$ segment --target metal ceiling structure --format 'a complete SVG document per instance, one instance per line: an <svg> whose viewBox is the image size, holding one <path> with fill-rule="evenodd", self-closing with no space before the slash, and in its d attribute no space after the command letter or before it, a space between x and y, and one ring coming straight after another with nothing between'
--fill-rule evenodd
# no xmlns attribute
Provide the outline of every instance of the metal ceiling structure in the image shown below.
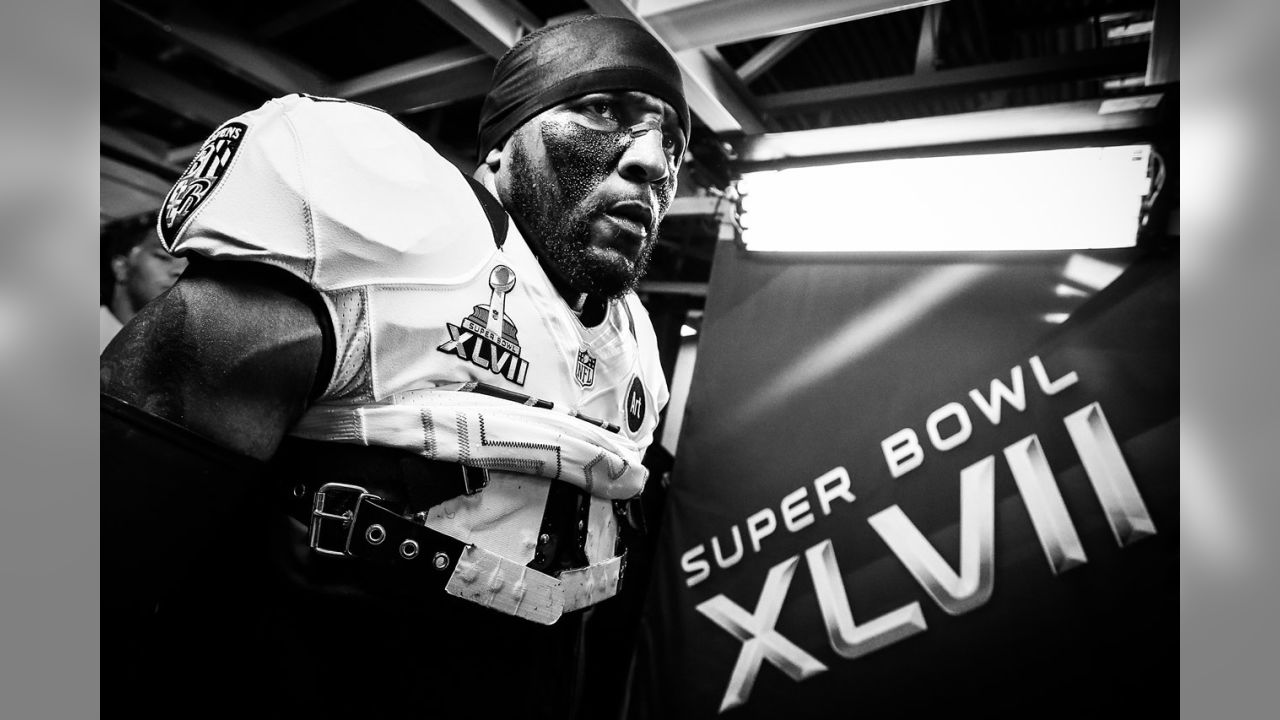
<svg viewBox="0 0 1280 720"><path fill-rule="evenodd" d="M1154 106L1177 82L1177 4L1163 0L330 0L175 2L170 0L109 0L102 6L101 221L152 211L208 133L223 121L278 95L301 92L353 99L389 110L460 167L469 166L481 99L496 58L531 29L589 12L629 17L643 24L673 52L681 67L696 126L679 191L686 213L670 217L651 273L650 292L681 295L701 304L716 232L699 219L699 197L715 198L741 170L872 156L924 148L1035 138L1086 137L1143 130L1155 122Z"/></svg>

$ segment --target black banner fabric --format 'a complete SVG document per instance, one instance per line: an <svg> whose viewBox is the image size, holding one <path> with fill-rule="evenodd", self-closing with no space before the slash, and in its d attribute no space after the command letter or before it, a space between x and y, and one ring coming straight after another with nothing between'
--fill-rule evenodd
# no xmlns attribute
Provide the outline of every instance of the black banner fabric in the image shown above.
<svg viewBox="0 0 1280 720"><path fill-rule="evenodd" d="M629 718L753 718L918 717L957 711L994 717L1147 714L1176 702L1178 650L1178 262L1176 252L1131 250L944 257L770 256L720 244L633 677Z"/></svg>

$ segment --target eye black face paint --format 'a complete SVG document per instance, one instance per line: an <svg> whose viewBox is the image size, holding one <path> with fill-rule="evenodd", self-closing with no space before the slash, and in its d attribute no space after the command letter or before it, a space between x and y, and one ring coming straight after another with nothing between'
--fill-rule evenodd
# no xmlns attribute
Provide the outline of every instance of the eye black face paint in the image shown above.
<svg viewBox="0 0 1280 720"><path fill-rule="evenodd" d="M609 175L628 145L629 134L625 132L614 132L589 129L572 122L542 124L541 134L547 153L547 160L557 175L558 181L568 196L584 197Z"/></svg>
<svg viewBox="0 0 1280 720"><path fill-rule="evenodd" d="M632 133L630 128L613 131L602 131L590 129L572 122L560 124L544 123L541 133L547 152L547 159L556 173L561 186L569 196L586 197L619 166L623 154L639 136ZM656 236L657 220L664 216L674 190L675 168L668 168L668 173L660 183L650 183L653 195L644 199L655 208L655 221L647 231Z"/></svg>
<svg viewBox="0 0 1280 720"><path fill-rule="evenodd" d="M616 298L635 288L645 272L656 240L658 222L668 207L674 187L673 173L657 183L630 183L631 194L617 194L626 183L607 184L634 139L628 130L598 132L575 123L546 121L539 128L545 149L545 167L539 167L521 135L515 138L512 153L511 199L520 229L540 251L539 255L550 271L574 290L606 298ZM653 210L653 217L642 237L606 221L608 207L621 200L641 200ZM615 188L612 195L605 188Z"/></svg>

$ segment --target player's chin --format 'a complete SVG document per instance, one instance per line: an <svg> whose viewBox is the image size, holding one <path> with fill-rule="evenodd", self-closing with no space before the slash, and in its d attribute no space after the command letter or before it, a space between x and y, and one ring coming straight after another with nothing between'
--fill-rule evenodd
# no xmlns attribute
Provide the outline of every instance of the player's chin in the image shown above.
<svg viewBox="0 0 1280 720"><path fill-rule="evenodd" d="M593 246L587 249L584 265L587 274L586 283L594 294L611 299L619 297L634 289L638 284L643 268L639 266L637 260L611 247L597 247Z"/></svg>

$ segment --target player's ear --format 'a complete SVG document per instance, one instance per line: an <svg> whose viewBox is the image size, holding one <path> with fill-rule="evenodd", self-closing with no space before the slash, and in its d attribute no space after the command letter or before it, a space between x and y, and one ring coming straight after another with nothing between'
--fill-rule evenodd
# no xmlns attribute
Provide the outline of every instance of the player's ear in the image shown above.
<svg viewBox="0 0 1280 720"><path fill-rule="evenodd" d="M111 258L110 265L115 282L120 283L125 283L128 279L128 257L123 255L116 255Z"/></svg>
<svg viewBox="0 0 1280 720"><path fill-rule="evenodd" d="M479 181L484 182L486 177L496 177L502 162L503 149L499 147L490 150L483 160L477 167L472 177Z"/></svg>
<svg viewBox="0 0 1280 720"><path fill-rule="evenodd" d="M500 166L502 155L502 148L494 148L489 151L485 158L484 163L491 171L496 173Z"/></svg>

